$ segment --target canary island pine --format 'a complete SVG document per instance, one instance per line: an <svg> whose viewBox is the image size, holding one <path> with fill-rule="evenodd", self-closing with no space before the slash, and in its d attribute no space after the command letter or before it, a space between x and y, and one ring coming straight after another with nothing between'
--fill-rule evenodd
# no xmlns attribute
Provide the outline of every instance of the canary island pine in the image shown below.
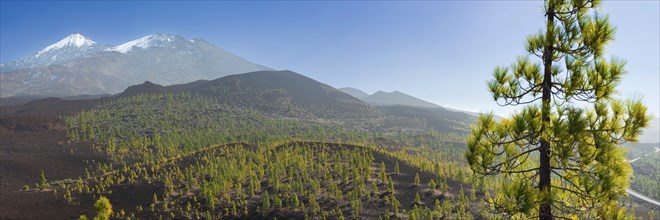
<svg viewBox="0 0 660 220"><path fill-rule="evenodd" d="M481 115L467 142L468 148L465 156L473 172L482 175L497 175L508 180L486 199L491 212L502 214L515 219L567 219L590 218L615 219L623 218L625 214L618 201L626 192L631 174L631 168L620 145L628 141L635 141L651 118L641 100L617 100L616 88L625 73L625 60L616 58L604 59L604 48L614 37L615 28L610 25L608 18L597 12L600 0L545 0L544 11L546 28L538 33L527 37L525 48L528 55L519 57L512 65L505 67L496 67L488 87L495 101L502 106L523 106L509 118L497 122L491 114Z"/></svg>

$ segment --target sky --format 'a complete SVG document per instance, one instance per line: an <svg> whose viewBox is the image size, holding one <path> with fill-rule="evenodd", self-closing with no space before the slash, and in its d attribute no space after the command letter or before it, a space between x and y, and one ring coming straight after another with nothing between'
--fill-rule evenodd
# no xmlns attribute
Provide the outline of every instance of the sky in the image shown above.
<svg viewBox="0 0 660 220"><path fill-rule="evenodd" d="M292 70L337 88L354 87L371 94L379 90L388 91L397 90L447 107L478 112L489 111L505 116L513 112L515 108L498 106L492 99L485 82L491 78L493 67L511 64L518 55L524 55L525 37L539 31L544 25L542 1L280 1L276 2L246 1L215 2L211 1L170 1L164 2L144 1L132 2L94 1L90 2L76 1L59 2L1 1L0 6L0 61L4 63L33 53L75 32L79 32L97 42L116 45L151 34L162 33L178 34L187 38L201 38L253 62L274 68ZM621 98L642 98L653 115L660 116L660 1L605 1L600 9L601 13L609 14L611 23L617 27L616 38L606 49L606 57L615 56L627 60L628 74L624 78L619 88Z"/></svg>

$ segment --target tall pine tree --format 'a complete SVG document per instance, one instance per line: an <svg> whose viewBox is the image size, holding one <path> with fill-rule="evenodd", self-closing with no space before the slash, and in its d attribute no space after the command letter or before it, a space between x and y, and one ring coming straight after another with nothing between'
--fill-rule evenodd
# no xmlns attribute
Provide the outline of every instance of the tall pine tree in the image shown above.
<svg viewBox="0 0 660 220"><path fill-rule="evenodd" d="M613 39L615 29L608 23L608 17L601 15L595 10L601 2L596 0L546 0L544 6L546 29L528 37L525 47L528 55L519 57L510 67L496 67L493 73L494 79L487 84L496 102L503 106L525 105L522 109L507 119L496 122L491 114L481 116L469 137L466 158L473 172L482 175L499 175L506 179L495 195L488 198L491 211L517 218L535 218L544 219L594 217L609 219L620 217L623 213L618 205L618 200L628 187L631 169L620 146L627 141L635 141L650 119L641 100L620 101L615 98L616 87L625 73L623 60L615 58L603 59L605 45ZM530 57L539 58L534 62Z"/></svg>

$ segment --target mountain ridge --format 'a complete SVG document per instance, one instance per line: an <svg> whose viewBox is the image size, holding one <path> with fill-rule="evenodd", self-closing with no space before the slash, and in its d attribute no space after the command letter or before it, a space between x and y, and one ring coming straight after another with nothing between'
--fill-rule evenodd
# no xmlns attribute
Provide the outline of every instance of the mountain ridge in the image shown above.
<svg viewBox="0 0 660 220"><path fill-rule="evenodd" d="M355 97L359 99L361 99L365 97L369 96L369 94L358 89L350 87L342 87L344 88L339 88L339 90L345 93Z"/></svg>
<svg viewBox="0 0 660 220"><path fill-rule="evenodd" d="M31 55L2 64L0 79L0 97L7 97L21 95L41 96L46 95L59 97L80 95L113 94L121 92L129 86L147 81L165 85L181 84L201 79L209 80L227 75L272 69L262 65L256 64L216 46L204 40L196 39L189 40L181 36L173 34L153 34L115 46L96 43L80 34L75 33Z"/></svg>
<svg viewBox="0 0 660 220"><path fill-rule="evenodd" d="M404 105L418 107L442 108L442 106L423 100L396 90L391 92L378 91L370 95L363 91L356 88L348 87L338 89L341 91L366 102L373 105L389 106L392 105Z"/></svg>
<svg viewBox="0 0 660 220"><path fill-rule="evenodd" d="M60 49L66 47L76 47L78 48L88 46L92 46L98 43L86 37L79 33L75 33L71 35L70 35L59 41L41 50L37 53L37 57L38 57L47 52L53 50Z"/></svg>
<svg viewBox="0 0 660 220"><path fill-rule="evenodd" d="M415 97L398 91L388 92L383 91L379 91L362 99L368 103L376 105L405 105L421 107L425 107L436 108L441 106Z"/></svg>
<svg viewBox="0 0 660 220"><path fill-rule="evenodd" d="M0 74L2 74L21 69L34 68L57 64L63 64L72 60L85 57L105 49L108 45L98 43L79 33L74 33L52 44L47 46L40 50L29 55L4 63L0 67Z"/></svg>
<svg viewBox="0 0 660 220"><path fill-rule="evenodd" d="M332 87L300 74L287 70L280 71L259 71L230 75L211 80L198 80L190 83L162 86L148 81L140 84L129 87L119 95L123 97L141 94L188 93L216 97L222 103L259 110L271 113L293 117L312 118L368 118L381 115L377 109L359 100Z"/></svg>

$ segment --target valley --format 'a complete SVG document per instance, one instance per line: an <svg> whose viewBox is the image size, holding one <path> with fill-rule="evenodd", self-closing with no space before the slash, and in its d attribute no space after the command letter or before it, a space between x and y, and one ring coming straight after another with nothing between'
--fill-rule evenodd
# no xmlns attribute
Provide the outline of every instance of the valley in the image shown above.
<svg viewBox="0 0 660 220"><path fill-rule="evenodd" d="M130 87L117 96L80 100L44 99L17 105L3 107L1 120L3 132L2 155L4 179L2 206L3 218L76 218L81 215L93 216L93 202L102 196L109 199L115 211L113 219L216 219L220 218L239 219L307 218L322 219L362 218L373 219L403 218L408 219L491 219L496 217L484 211L489 190L502 183L498 178L482 179L472 175L463 157L468 126L476 119L469 114L433 108L398 105L375 107L310 79L289 71L242 74L210 81L199 81L187 84L162 86L148 82ZM656 207L642 201L632 200L629 204L639 216L645 216ZM43 208L22 217L17 210L31 206ZM47 180L46 184L38 185L41 170Z"/></svg>
<svg viewBox="0 0 660 220"><path fill-rule="evenodd" d="M421 135L403 130L395 135L391 133L369 134L369 129L380 128L379 121L389 121L379 114L374 115L374 127L363 130L345 130L341 127L349 122L343 119L293 118L272 107L270 111L258 111L221 102L216 98L180 93L143 94L89 101L87 106L71 101L58 100L70 110L79 108L65 116L47 111L44 117L55 118L53 127L42 128L24 119L37 114L39 103L53 105L44 100L13 107L2 115L18 115L3 122L4 134L12 135L7 144L18 144L31 135L42 135L43 130L54 133L53 142L27 143L46 148L56 142L64 158L43 161L33 165L34 172L21 172L11 174L11 198L29 198L37 195L49 198L48 212L35 212L31 218L39 216L59 216L66 218L90 212L93 197L108 196L117 211L116 218L224 218L256 218L320 216L326 218L365 216L370 218L418 215L421 220L432 216L480 216L477 197L483 197L483 192L472 188L467 168L451 169L460 164L461 147L453 145L460 136L437 133ZM34 186L40 169L44 171L49 184ZM26 203L3 201L9 208ZM56 170L65 168L72 173L60 174ZM31 154L52 153L35 149ZM265 200L272 204L272 208L263 208ZM431 180L437 182L432 189L427 185ZM91 158L78 158L83 155L98 155ZM14 149L2 143L8 152ZM16 217L9 209L5 214ZM55 206L64 206L68 209L59 209ZM292 195L299 202L293 203ZM36 176L24 176L35 172Z"/></svg>

